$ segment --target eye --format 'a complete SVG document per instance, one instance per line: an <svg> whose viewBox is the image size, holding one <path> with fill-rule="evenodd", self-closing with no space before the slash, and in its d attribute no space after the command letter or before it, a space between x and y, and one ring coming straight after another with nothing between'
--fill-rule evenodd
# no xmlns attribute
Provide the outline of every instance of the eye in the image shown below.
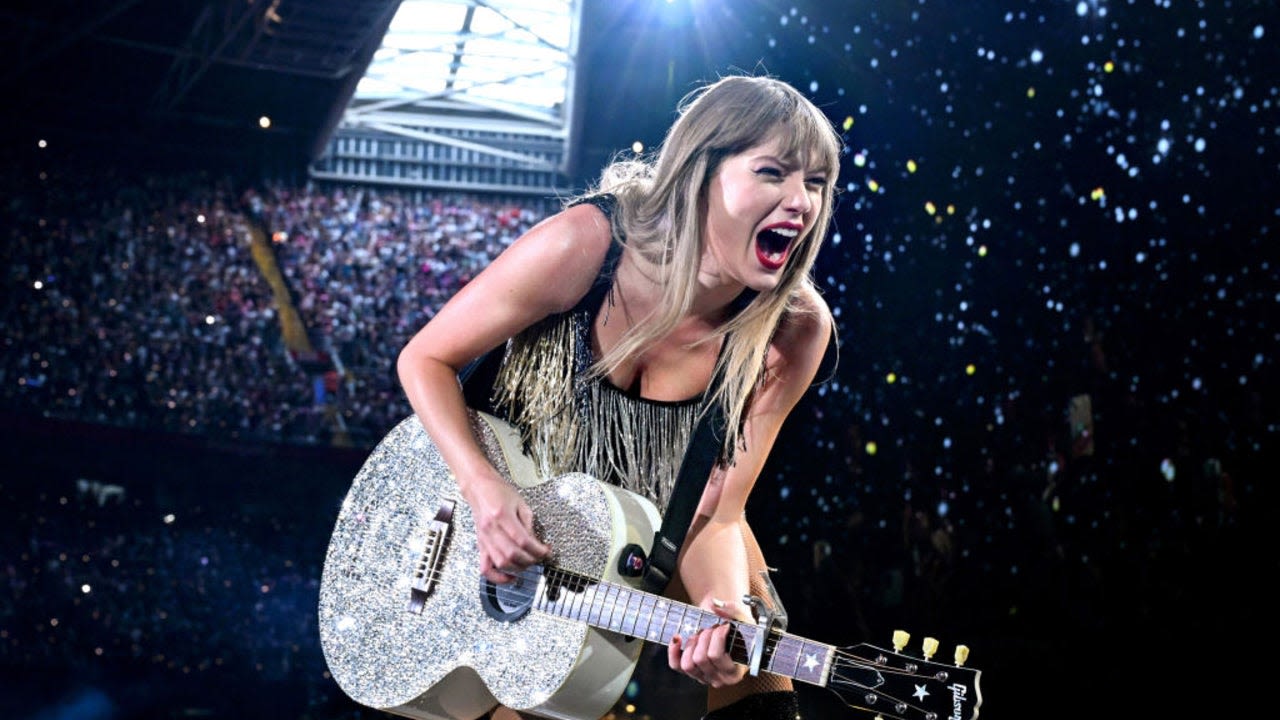
<svg viewBox="0 0 1280 720"><path fill-rule="evenodd" d="M783 176L783 172L780 168L772 166L764 166L754 171L759 175L763 175L775 178L779 178Z"/></svg>
<svg viewBox="0 0 1280 720"><path fill-rule="evenodd" d="M824 176L812 176L805 179L806 184L819 188L825 188L828 179Z"/></svg>

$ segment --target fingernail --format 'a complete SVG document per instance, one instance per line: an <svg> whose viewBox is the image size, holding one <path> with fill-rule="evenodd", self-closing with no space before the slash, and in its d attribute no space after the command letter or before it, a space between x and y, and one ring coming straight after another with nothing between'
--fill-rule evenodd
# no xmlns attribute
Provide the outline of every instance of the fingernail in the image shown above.
<svg viewBox="0 0 1280 720"><path fill-rule="evenodd" d="M713 598L713 605L718 608L724 608L726 605L725 601Z"/></svg>

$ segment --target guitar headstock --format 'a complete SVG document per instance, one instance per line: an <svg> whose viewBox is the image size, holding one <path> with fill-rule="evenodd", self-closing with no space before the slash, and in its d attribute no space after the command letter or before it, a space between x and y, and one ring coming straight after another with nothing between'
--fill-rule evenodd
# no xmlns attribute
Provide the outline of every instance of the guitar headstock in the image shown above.
<svg viewBox="0 0 1280 720"><path fill-rule="evenodd" d="M933 661L940 645L936 639L927 637L920 643L918 656L906 651L911 635L901 630L894 632L892 651L863 643L837 651L827 686L852 707L864 710L884 720L971 720L977 717L981 703L980 672L966 666L970 649L964 645L956 645L950 658L941 662Z"/></svg>

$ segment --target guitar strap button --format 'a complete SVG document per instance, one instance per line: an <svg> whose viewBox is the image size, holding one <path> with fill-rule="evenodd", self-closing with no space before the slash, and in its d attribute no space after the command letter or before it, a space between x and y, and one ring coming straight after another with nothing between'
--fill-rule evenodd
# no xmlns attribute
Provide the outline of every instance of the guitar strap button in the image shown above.
<svg viewBox="0 0 1280 720"><path fill-rule="evenodd" d="M624 577L638 577L643 574L647 563L647 556L643 548L633 543L624 547L620 553L617 565L617 572Z"/></svg>

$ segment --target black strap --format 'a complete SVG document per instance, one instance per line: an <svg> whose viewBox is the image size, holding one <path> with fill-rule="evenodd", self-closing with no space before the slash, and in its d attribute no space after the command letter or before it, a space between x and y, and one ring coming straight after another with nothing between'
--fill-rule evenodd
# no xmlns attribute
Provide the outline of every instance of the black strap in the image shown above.
<svg viewBox="0 0 1280 720"><path fill-rule="evenodd" d="M678 555L709 477L724 448L726 419L723 404L716 399L716 392L722 380L721 367L717 362L717 371L704 395L705 401L710 404L695 427L683 457L660 529L656 532L649 552L642 579L646 590L658 594L662 593L674 575ZM739 312L757 296L756 291L746 290L734 301L733 312ZM727 337L721 351L727 347Z"/></svg>
<svg viewBox="0 0 1280 720"><path fill-rule="evenodd" d="M719 377L718 372L705 396L709 399L710 405L694 429L682 461L661 527L655 534L644 570L643 583L647 591L660 595L675 574L676 561L706 483L721 453L724 440L725 414L721 403L715 400L714 391L718 385Z"/></svg>

